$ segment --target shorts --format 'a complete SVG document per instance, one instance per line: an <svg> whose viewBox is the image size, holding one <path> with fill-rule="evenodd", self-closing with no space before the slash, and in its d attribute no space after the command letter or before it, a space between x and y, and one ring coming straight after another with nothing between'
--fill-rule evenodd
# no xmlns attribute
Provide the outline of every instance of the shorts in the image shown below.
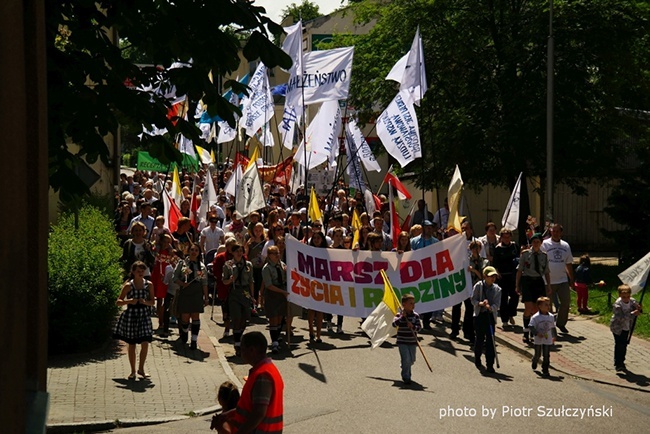
<svg viewBox="0 0 650 434"><path fill-rule="evenodd" d="M539 297L542 297L546 295L545 290L545 283L541 277L527 277L523 276L520 283L521 287L522 303L530 302L535 303Z"/></svg>

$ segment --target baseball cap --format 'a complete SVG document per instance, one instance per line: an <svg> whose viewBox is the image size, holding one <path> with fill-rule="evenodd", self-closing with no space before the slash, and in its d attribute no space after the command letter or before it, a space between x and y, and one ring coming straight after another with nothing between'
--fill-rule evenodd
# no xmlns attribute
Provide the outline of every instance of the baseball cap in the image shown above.
<svg viewBox="0 0 650 434"><path fill-rule="evenodd" d="M484 268L483 273L484 275L489 277L494 276L495 276L498 274L496 269L495 268L491 266L488 266Z"/></svg>
<svg viewBox="0 0 650 434"><path fill-rule="evenodd" d="M425 220L422 222L422 226L434 226L434 224L429 220Z"/></svg>

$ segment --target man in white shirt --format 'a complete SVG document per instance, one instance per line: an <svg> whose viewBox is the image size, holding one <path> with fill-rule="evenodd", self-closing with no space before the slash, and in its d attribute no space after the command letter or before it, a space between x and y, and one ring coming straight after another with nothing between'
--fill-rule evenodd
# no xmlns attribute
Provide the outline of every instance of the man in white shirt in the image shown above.
<svg viewBox="0 0 650 434"><path fill-rule="evenodd" d="M446 197L444 201L444 206L437 211L434 215L433 219L433 223L437 225L440 231L444 232L447 230L449 215L449 209L448 200Z"/></svg>
<svg viewBox="0 0 650 434"><path fill-rule="evenodd" d="M548 256L550 275L550 283L552 295L548 296L552 299L557 292L560 304L556 324L557 328L564 333L568 333L566 327L571 299L570 294L570 289L574 284L574 278L572 265L573 259L572 253L569 244L561 239L563 231L563 226L556 224L551 227L551 238L543 241L541 248Z"/></svg>
<svg viewBox="0 0 650 434"><path fill-rule="evenodd" d="M208 220L209 226L203 229L200 234L200 245L203 252L206 253L212 250L216 250L224 241L224 231L220 228L216 226L219 220L215 214L211 214Z"/></svg>

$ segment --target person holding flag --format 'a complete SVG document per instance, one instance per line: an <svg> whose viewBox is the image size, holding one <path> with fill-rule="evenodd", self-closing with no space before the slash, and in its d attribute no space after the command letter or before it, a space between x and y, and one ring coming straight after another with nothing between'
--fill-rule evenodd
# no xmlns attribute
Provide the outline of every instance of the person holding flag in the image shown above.
<svg viewBox="0 0 650 434"><path fill-rule="evenodd" d="M421 327L419 314L415 310L415 297L409 293L402 295L401 300L402 309L394 318L392 325L397 328L397 337L396 342L399 349L401 362L401 374L404 384L411 384L411 366L415 363L416 357L417 333Z"/></svg>

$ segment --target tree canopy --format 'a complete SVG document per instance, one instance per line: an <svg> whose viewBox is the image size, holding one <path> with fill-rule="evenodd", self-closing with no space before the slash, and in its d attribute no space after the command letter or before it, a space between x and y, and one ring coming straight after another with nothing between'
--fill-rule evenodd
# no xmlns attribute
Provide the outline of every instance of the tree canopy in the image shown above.
<svg viewBox="0 0 650 434"><path fill-rule="evenodd" d="M191 101L203 100L211 115L217 114L234 124L233 112L239 110L221 97L222 89L208 79L210 71L215 76L225 76L238 68L243 44L243 55L249 60L261 59L268 67L281 66L288 69L291 59L268 39L268 33L279 34L283 29L265 16L265 9L245 0L92 0L53 0L47 2L46 25L49 125L49 178L51 187L60 192L62 200L67 201L88 191L76 173L76 167L82 159L92 163L99 158L108 164L109 152L104 139L110 133L116 133L119 123L128 123L137 128L167 128L169 135L146 138L143 144L151 154L164 162L181 161L181 155L173 146L173 138L179 133L198 141L199 132L192 122L166 117L170 103L165 96L173 87L177 96L187 95ZM148 86L161 86L160 92L152 94L139 89ZM116 30L124 43L118 45L111 37L110 29ZM241 91L236 82L229 81L223 85ZM79 152L72 153L69 146L70 141L79 146ZM183 67L169 68L174 62L180 62ZM245 45L241 40L241 34L248 35ZM129 52L138 54L135 58L129 57ZM149 65L139 65L144 59Z"/></svg>
<svg viewBox="0 0 650 434"><path fill-rule="evenodd" d="M421 29L429 89L417 111L424 156L406 170L423 169L416 182L423 187L446 186L456 163L460 165L464 180L471 185L512 185L519 172L544 178L546 173L546 89L547 45L549 18L548 3L516 0L490 1L452 0L367 0L351 5L359 22L377 19L376 26L365 36L338 35L335 45L355 44L355 56L349 102L359 110L361 122L374 119L396 94L397 84L383 79L396 61L408 51L417 26ZM648 1L624 0L556 0L554 11L555 54L554 179L578 187L583 177L603 177L615 174L622 153L620 142L625 138L644 136L649 123L621 114L621 108L637 110L650 108L650 11Z"/></svg>
<svg viewBox="0 0 650 434"><path fill-rule="evenodd" d="M292 17L295 23L301 19L305 22L322 16L320 9L318 5L308 0L303 0L301 4L293 3L282 10L282 21L288 17Z"/></svg>

